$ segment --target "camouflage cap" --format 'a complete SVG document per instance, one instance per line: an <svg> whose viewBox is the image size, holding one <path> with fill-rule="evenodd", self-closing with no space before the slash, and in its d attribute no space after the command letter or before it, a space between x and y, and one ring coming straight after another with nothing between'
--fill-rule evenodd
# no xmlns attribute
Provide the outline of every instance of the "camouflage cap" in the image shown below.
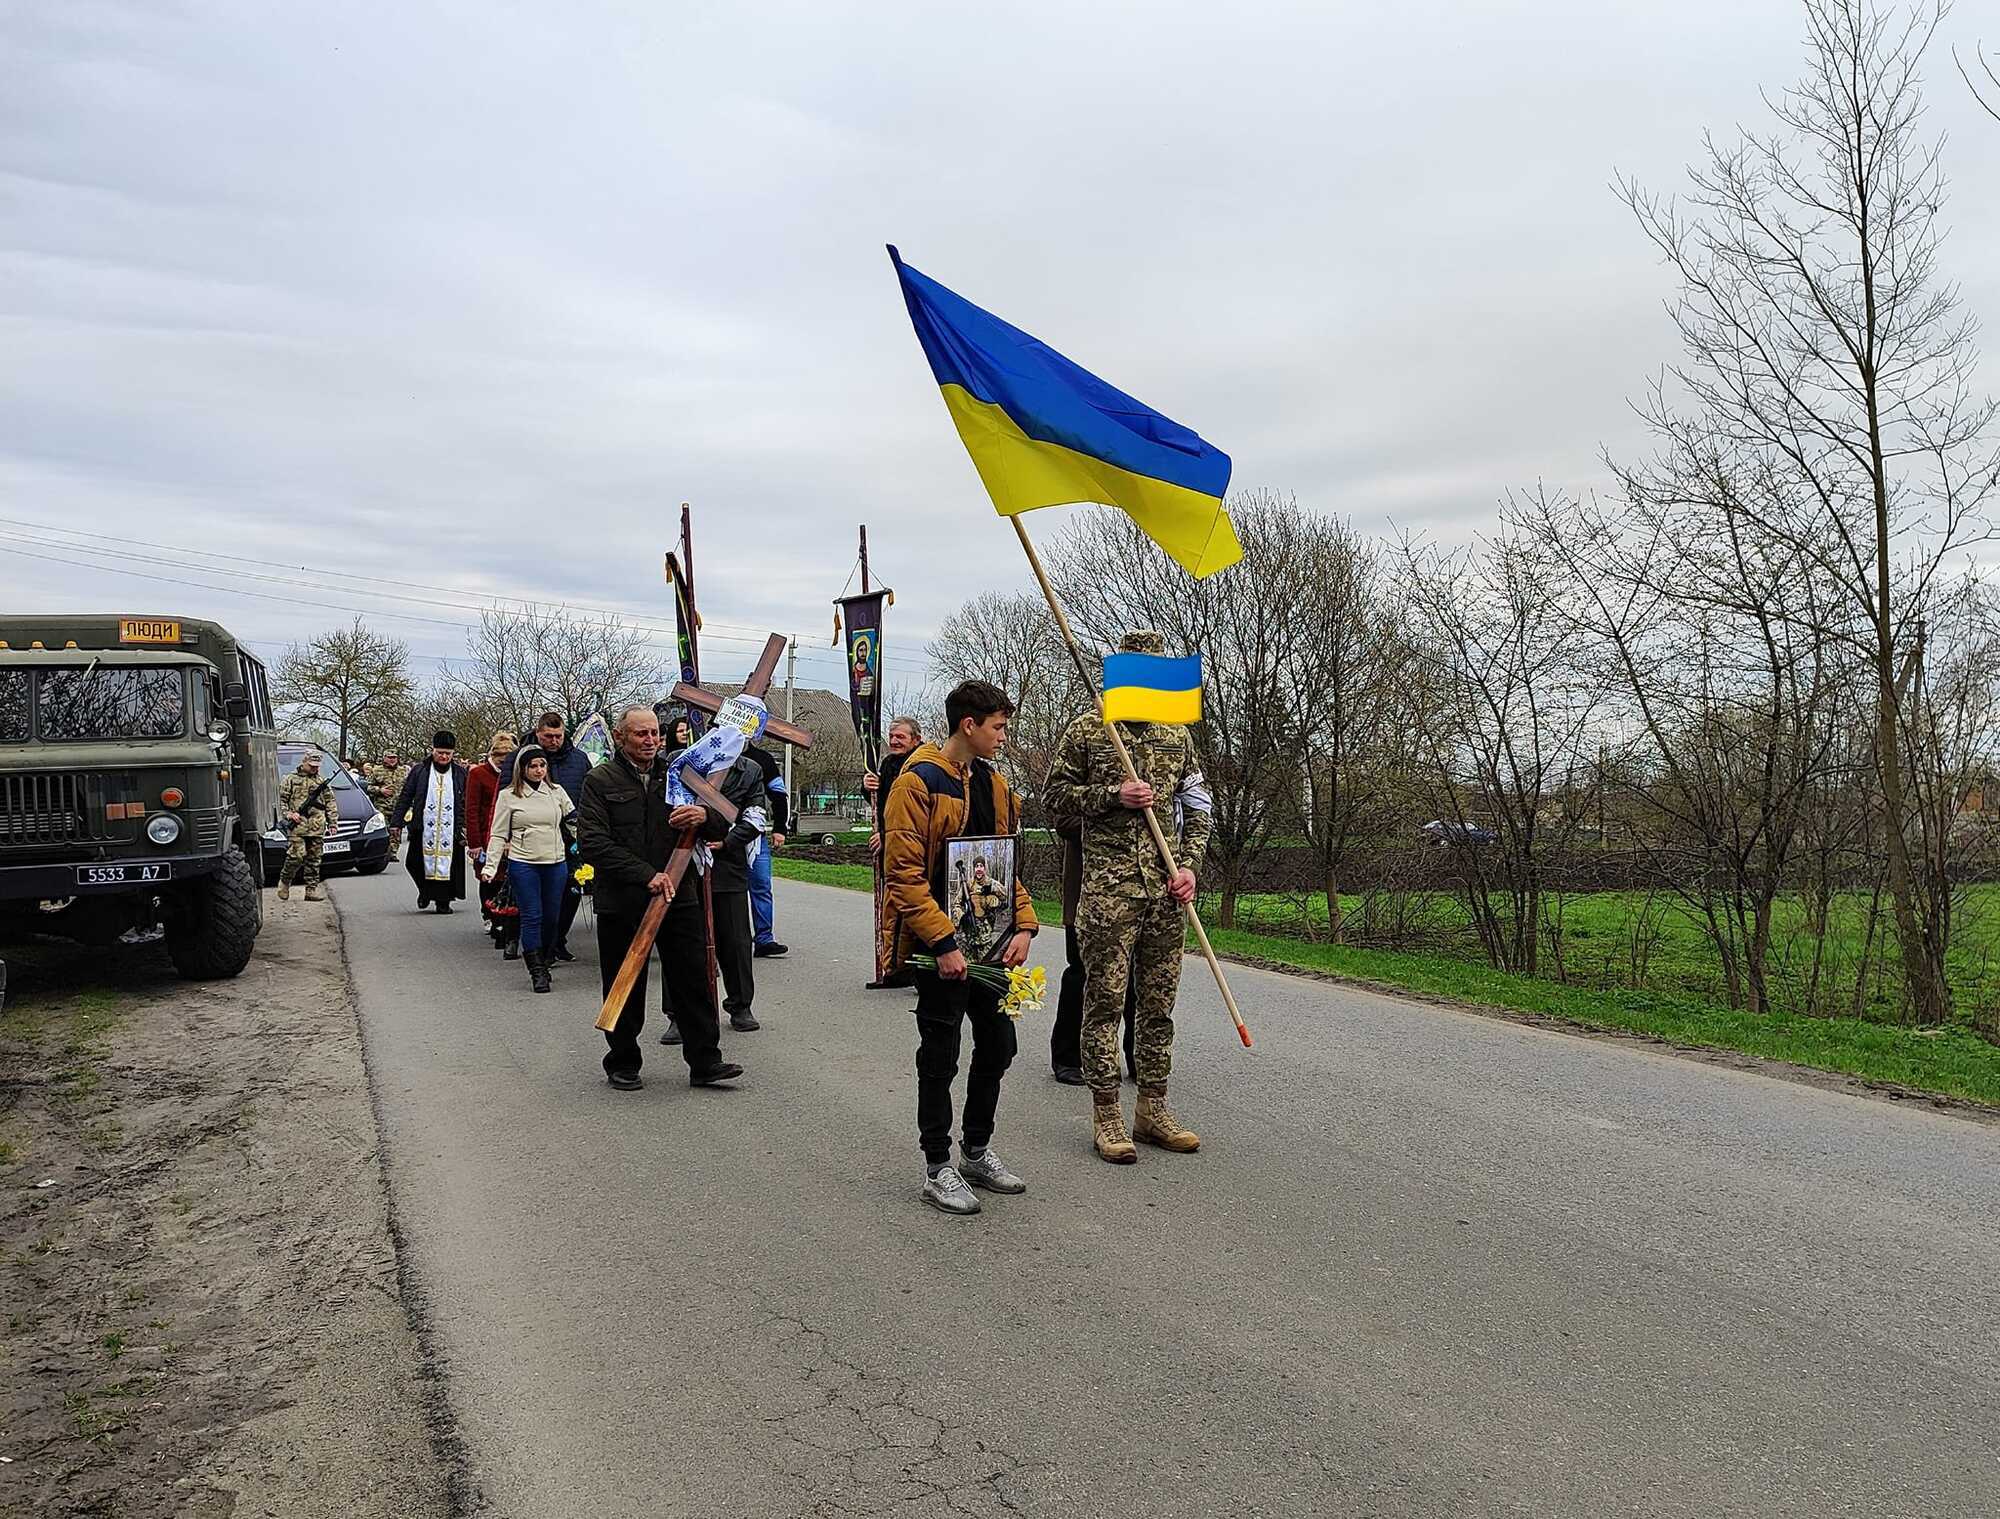
<svg viewBox="0 0 2000 1519"><path fill-rule="evenodd" d="M1125 652L1161 655L1165 653L1165 643L1161 634L1152 630L1133 630L1125 633L1119 643L1119 652Z"/></svg>

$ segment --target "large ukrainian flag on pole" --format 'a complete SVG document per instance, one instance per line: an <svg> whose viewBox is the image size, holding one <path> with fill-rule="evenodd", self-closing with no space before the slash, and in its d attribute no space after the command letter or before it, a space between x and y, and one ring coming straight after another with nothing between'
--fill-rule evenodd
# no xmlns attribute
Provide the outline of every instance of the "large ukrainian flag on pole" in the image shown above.
<svg viewBox="0 0 2000 1519"><path fill-rule="evenodd" d="M1000 515L1012 516L1046 506L1083 502L1109 504L1126 512L1161 548L1198 579L1237 563L1243 552L1221 503L1232 471L1230 458L1194 433L1105 382L1045 345L903 263L892 245L890 251L913 324L958 431Z"/></svg>

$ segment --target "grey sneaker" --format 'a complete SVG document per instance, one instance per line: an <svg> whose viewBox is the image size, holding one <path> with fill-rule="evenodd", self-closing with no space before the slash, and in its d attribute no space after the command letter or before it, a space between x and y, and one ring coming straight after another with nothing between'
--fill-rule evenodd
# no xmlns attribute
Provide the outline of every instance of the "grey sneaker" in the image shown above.
<svg viewBox="0 0 2000 1519"><path fill-rule="evenodd" d="M964 1180L975 1186L1000 1194L1019 1194L1026 1190L1026 1181L1009 1171L997 1154L989 1147L979 1156L963 1155L959 1168Z"/></svg>
<svg viewBox="0 0 2000 1519"><path fill-rule="evenodd" d="M982 1206L958 1171L946 1164L935 1176L927 1176L921 1192L923 1200L935 1208L948 1213L962 1215L977 1214Z"/></svg>

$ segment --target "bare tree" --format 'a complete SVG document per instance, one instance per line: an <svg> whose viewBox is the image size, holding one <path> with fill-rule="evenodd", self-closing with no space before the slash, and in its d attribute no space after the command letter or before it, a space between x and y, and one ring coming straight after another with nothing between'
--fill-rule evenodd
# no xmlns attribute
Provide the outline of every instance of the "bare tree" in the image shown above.
<svg viewBox="0 0 2000 1519"><path fill-rule="evenodd" d="M1293 543L1303 562L1298 582L1303 618L1317 631L1289 672L1287 698L1298 718L1305 751L1300 826L1316 861L1333 943L1344 940L1342 894L1355 851L1385 833L1399 799L1399 779L1410 757L1400 682L1407 676L1411 653L1400 627L1401 616L1377 548L1339 519L1301 518Z"/></svg>
<svg viewBox="0 0 2000 1519"><path fill-rule="evenodd" d="M1671 493L1627 479L1627 498L1616 513L1542 491L1509 500L1508 517L1562 565L1574 594L1563 598L1562 615L1580 636L1591 677L1611 695L1633 774L1645 780L1633 791L1650 823L1642 839L1656 863L1652 877L1678 893L1701 923L1721 963L1730 1004L1764 1013L1773 1007L1768 972L1776 903L1788 886L1807 808L1849 714L1843 700L1856 662L1850 644L1829 631L1845 606L1839 592L1795 544L1761 535L1732 504L1744 489L1711 454L1678 460Z"/></svg>
<svg viewBox="0 0 2000 1519"><path fill-rule="evenodd" d="M2000 121L2000 73L1992 62L1986 58L1983 48L1975 47L1973 56L1980 72L1984 77L1984 85L1974 77L1954 48L1953 55L1961 75L1981 108Z"/></svg>
<svg viewBox="0 0 2000 1519"><path fill-rule="evenodd" d="M1492 965L1537 975L1544 933L1561 956L1561 897L1548 875L1549 860L1569 848L1591 815L1596 774L1592 759L1602 687L1588 679L1560 607L1570 590L1561 566L1524 535L1509 533L1451 553L1406 538L1401 549L1405 596L1421 676L1408 682L1409 720L1424 750L1419 777L1457 869L1466 912Z"/></svg>
<svg viewBox="0 0 2000 1519"><path fill-rule="evenodd" d="M278 662L272 700L300 720L322 724L336 734L337 752L343 762L351 757L355 737L374 714L390 712L413 699L415 688L409 673L407 644L369 630L358 616L350 627L329 630L306 643L290 645Z"/></svg>
<svg viewBox="0 0 2000 1519"><path fill-rule="evenodd" d="M1872 0L1806 0L1808 68L1801 84L1770 103L1776 127L1729 145L1711 140L1683 202L1665 201L1621 180L1620 193L1683 283L1672 309L1687 355L1655 392L1645 414L1672 452L1697 452L1715 437L1730 439L1729 475L1760 484L1731 503L1765 538L1793 546L1839 587L1858 623L1874 695L1875 757L1887 875L1906 992L1918 1022L1942 1022L1951 1009L1939 932L1917 889L1901 731L1918 621L1937 580L1964 550L1990 535L1984 516L2000 467L1987 438L1993 404L1972 394L1973 324L1938 270L1937 214L1946 193L1938 143L1921 137L1918 65L1944 13L1941 3L1894 13Z"/></svg>
<svg viewBox="0 0 2000 1519"><path fill-rule="evenodd" d="M1129 517L1114 511L1076 514L1049 555L1052 578L1079 632L1101 650L1112 649L1123 630L1148 627L1161 633L1172 651L1197 651L1203 656L1204 716L1193 734L1214 801L1214 825L1208 853L1220 894L1218 921L1233 927L1243 866L1269 838L1274 823L1295 807L1307 725L1300 694L1313 683L1307 672L1320 662L1324 631L1314 620L1308 555L1300 550L1321 522L1289 498L1258 490L1232 498L1229 509L1245 551L1242 563L1221 574L1195 582L1153 545Z"/></svg>
<svg viewBox="0 0 2000 1519"><path fill-rule="evenodd" d="M1902 713L1903 756L1913 805L1911 834L1916 862L1914 878L1924 920L1936 937L1940 959L1951 953L1965 902L1962 865L1991 850L1993 819L1984 815L1984 793L1993 784L1996 734L2000 734L2000 635L1994 599L1985 586L1968 578L1938 600L1921 632L1923 648Z"/></svg>
<svg viewBox="0 0 2000 1519"><path fill-rule="evenodd" d="M1083 687L1046 602L1038 594L986 592L964 604L943 622L928 646L933 688L942 692L968 679L986 680L1006 691L1016 704L1003 763L1030 816L1038 814L1046 778L1058 744L1069 723L1091 707L1092 694Z"/></svg>
<svg viewBox="0 0 2000 1519"><path fill-rule="evenodd" d="M860 739L850 723L828 723L815 729L813 748L792 750L794 805L801 805L808 800L826 799L831 803L862 795L861 780L866 768Z"/></svg>
<svg viewBox="0 0 2000 1519"><path fill-rule="evenodd" d="M468 658L447 677L457 705L522 733L544 709L560 712L572 728L590 716L631 703L651 703L670 683L647 633L610 615L586 616L557 608L520 611L486 610L468 641Z"/></svg>

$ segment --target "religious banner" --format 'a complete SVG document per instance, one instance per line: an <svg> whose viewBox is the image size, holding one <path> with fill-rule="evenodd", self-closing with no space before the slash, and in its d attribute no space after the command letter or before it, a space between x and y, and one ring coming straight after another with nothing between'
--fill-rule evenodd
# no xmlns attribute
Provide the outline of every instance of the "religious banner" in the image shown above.
<svg viewBox="0 0 2000 1519"><path fill-rule="evenodd" d="M614 748L611 727L604 712L593 715L576 730L572 740L575 747L589 757L592 767L605 763L612 755Z"/></svg>
<svg viewBox="0 0 2000 1519"><path fill-rule="evenodd" d="M883 606L892 594L884 589L839 600L852 717L869 771L879 770L882 740L883 667L882 656Z"/></svg>

